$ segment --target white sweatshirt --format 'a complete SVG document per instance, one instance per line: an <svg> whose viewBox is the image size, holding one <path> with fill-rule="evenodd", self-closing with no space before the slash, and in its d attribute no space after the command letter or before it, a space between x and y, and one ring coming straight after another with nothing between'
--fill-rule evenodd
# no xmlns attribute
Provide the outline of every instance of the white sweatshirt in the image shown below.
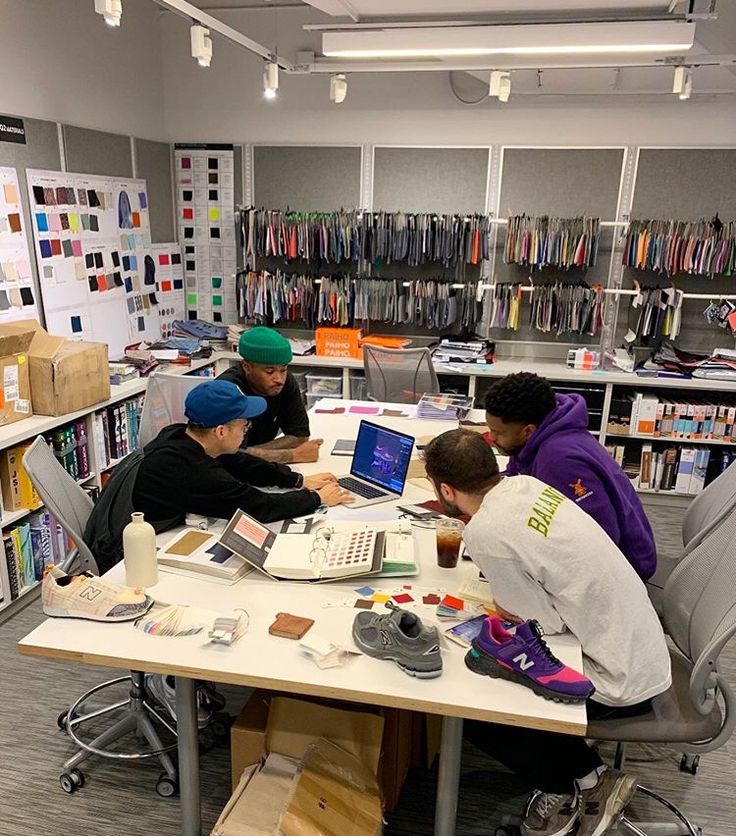
<svg viewBox="0 0 736 836"><path fill-rule="evenodd" d="M670 660L663 631L643 584L629 563L599 525L583 510L554 489L530 475L505 478L485 496L482 505L466 527L464 538L469 554L491 584L495 600L502 608L525 619L536 619L546 633L559 633L567 629L580 641L583 655L584 672L597 688L593 699L607 706L628 706L644 701L666 690L671 684Z"/></svg>

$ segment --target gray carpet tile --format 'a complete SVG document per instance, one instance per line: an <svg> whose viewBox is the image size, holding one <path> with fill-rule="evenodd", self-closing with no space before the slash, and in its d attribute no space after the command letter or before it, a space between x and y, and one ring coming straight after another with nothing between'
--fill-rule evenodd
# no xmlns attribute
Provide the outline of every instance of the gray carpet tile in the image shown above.
<svg viewBox="0 0 736 836"><path fill-rule="evenodd" d="M59 767L72 750L68 739L56 727L56 716L84 690L120 672L22 657L14 645L43 618L38 600L0 627L0 690L3 708L0 719L0 836L37 836L44 833L59 836L173 836L179 832L178 801L159 798L153 787L161 770L156 763L126 764L95 759L83 765L88 785L74 796L66 796L58 786ZM633 747L628 768L646 784L664 793L686 810L701 825L708 836L736 836L736 742L732 741L720 750L702 757L699 773L695 777L678 772L678 752ZM468 744L464 749L457 836L490 836L504 815L519 814L528 788L517 778ZM437 767L431 770L411 769L397 810L388 817L388 836L419 836L431 834ZM228 745L209 745L201 760L204 834L209 832L231 792ZM658 507L649 509L662 558L675 558L678 551L682 510ZM731 646L723 656L722 669L733 682L736 678L736 650ZM236 712L246 695L241 689L227 689L228 703ZM650 804L636 800L632 811L643 818L653 819Z"/></svg>

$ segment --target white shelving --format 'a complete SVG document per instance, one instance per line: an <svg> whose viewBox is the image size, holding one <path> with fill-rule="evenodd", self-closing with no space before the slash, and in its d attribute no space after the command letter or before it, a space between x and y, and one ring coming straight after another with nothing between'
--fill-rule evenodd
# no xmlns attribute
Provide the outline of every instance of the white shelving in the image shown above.
<svg viewBox="0 0 736 836"><path fill-rule="evenodd" d="M736 451L736 443L730 441L726 441L713 439L696 439L662 436L655 436L643 434L620 434L608 433L606 436L609 442L615 439L634 439L652 442L662 442L687 445L714 445L718 446L733 447Z"/></svg>

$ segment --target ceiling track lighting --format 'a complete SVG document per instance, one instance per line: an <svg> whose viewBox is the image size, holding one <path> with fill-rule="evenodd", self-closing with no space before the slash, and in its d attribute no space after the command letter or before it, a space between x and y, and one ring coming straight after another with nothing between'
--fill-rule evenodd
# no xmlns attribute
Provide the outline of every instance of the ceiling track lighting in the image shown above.
<svg viewBox="0 0 736 836"><path fill-rule="evenodd" d="M279 65L274 61L268 61L265 66L263 75L264 97L268 99L276 99L279 84Z"/></svg>
<svg viewBox="0 0 736 836"><path fill-rule="evenodd" d="M511 74L507 71L492 70L490 75L489 90L489 95L498 98L500 102L504 103L508 101L511 93Z"/></svg>
<svg viewBox="0 0 736 836"><path fill-rule="evenodd" d="M329 94L331 102L338 104L342 103L346 98L348 86L346 76L344 73L330 75L330 90Z"/></svg>
<svg viewBox="0 0 736 836"><path fill-rule="evenodd" d="M209 29L195 22L191 27L190 33L191 45L191 54L201 67L210 67L213 51L212 42Z"/></svg>
<svg viewBox="0 0 736 836"><path fill-rule="evenodd" d="M677 66L674 71L673 84L673 93L678 95L680 100L687 100L691 97L692 90L693 74L691 68L683 66Z"/></svg>
<svg viewBox="0 0 736 836"><path fill-rule="evenodd" d="M94 0L94 8L95 12L103 16L105 23L111 27L119 27L121 23L122 11L122 0Z"/></svg>

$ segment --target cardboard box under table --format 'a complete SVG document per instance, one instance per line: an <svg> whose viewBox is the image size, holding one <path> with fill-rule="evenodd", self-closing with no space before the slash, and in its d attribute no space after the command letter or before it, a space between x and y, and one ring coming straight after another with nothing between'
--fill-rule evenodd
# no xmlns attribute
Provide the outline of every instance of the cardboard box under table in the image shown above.
<svg viewBox="0 0 736 836"><path fill-rule="evenodd" d="M8 424L31 416L32 410L30 388L30 379L28 351L34 336L34 326L18 322L7 334L0 331L0 426Z"/></svg>
<svg viewBox="0 0 736 836"><path fill-rule="evenodd" d="M80 410L109 399L110 388L107 344L68 340L63 337L50 335L34 320L25 322L0 325L0 339L31 333L29 346L27 350L33 413L57 416Z"/></svg>
<svg viewBox="0 0 736 836"><path fill-rule="evenodd" d="M380 762L384 719L377 714L338 708L286 697L273 697L264 727L266 708L263 692L256 691L232 728L233 780L237 785L213 832L213 836L265 836L276 833L300 836L376 836L382 832L381 792L375 776Z"/></svg>

